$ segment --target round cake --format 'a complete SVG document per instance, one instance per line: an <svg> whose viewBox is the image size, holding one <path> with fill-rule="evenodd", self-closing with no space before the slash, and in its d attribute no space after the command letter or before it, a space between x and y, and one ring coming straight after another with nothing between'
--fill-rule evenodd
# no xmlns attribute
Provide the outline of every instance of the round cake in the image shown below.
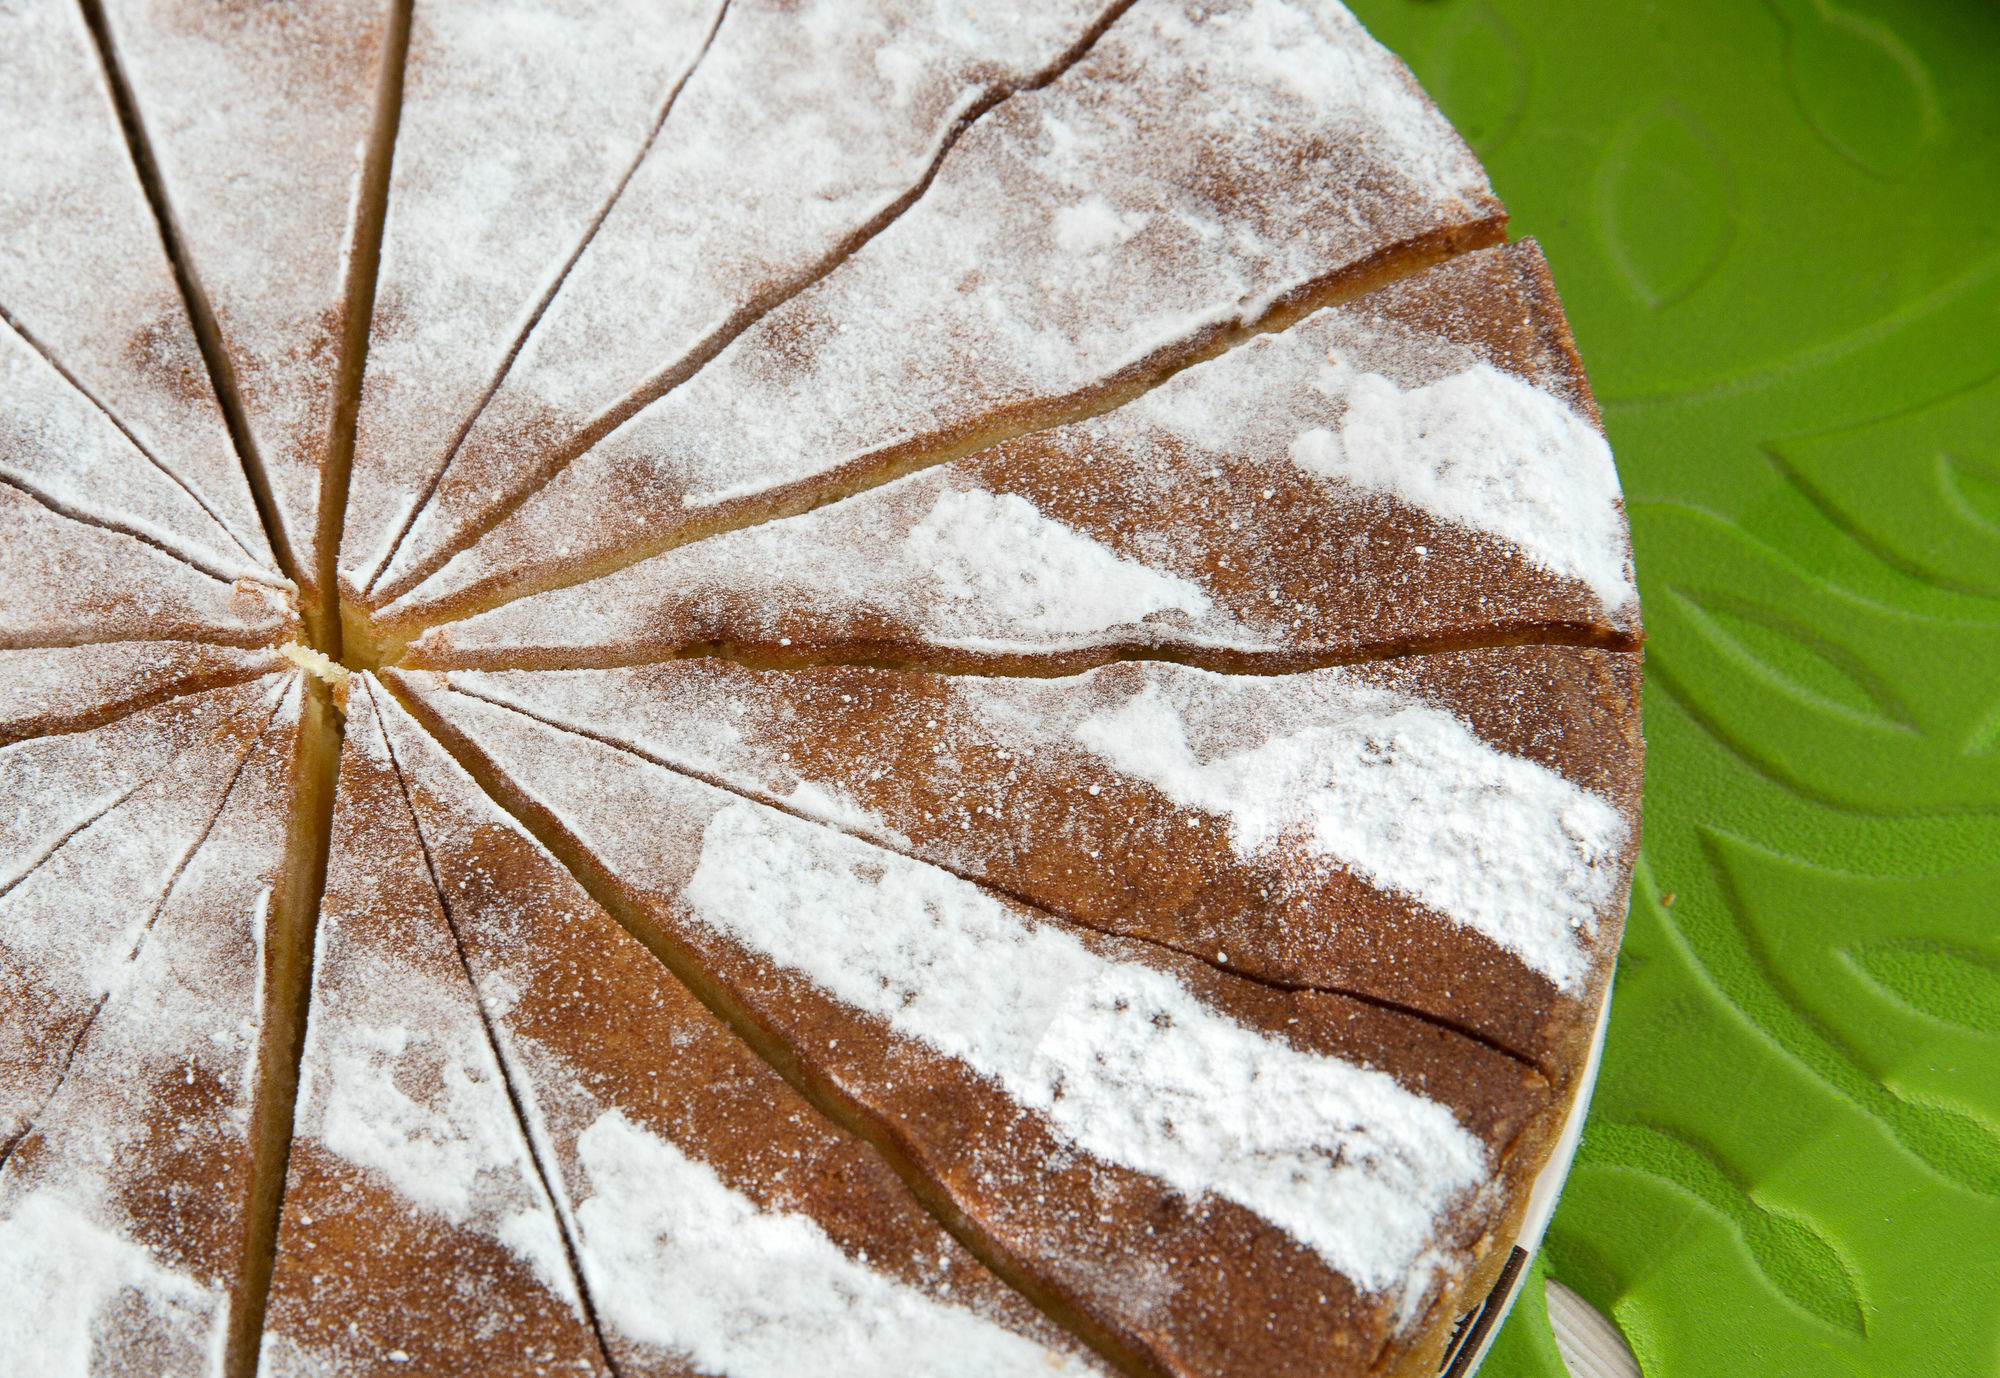
<svg viewBox="0 0 2000 1378"><path fill-rule="evenodd" d="M1467 1369L1543 1169L1587 1082L1638 843L1640 630L1616 470L1539 249L1513 241L1477 161L1397 62L1331 0L526 0L13 0L0 19L0 1060L0 1375L251 1375L1426 1375Z"/></svg>

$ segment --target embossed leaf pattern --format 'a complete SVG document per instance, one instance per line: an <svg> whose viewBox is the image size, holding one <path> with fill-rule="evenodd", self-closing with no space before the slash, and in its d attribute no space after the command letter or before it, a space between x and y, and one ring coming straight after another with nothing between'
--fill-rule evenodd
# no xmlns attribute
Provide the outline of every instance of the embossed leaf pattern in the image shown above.
<svg viewBox="0 0 2000 1378"><path fill-rule="evenodd" d="M1772 452L1824 511L1889 561L1940 586L1991 596L2000 595L2000 379L1965 393L1883 421L1838 432L1779 443ZM1915 464L1884 463L1886 456L1908 456Z"/></svg>
<svg viewBox="0 0 2000 1378"><path fill-rule="evenodd" d="M1362 0L1357 9L1477 139L1515 224L1545 244L1598 391L1626 485L1649 633L1647 837L1591 1122L1545 1250L1546 1267L1617 1322L1650 1378L1724 1374L1956 1375L2000 1373L2000 154L2000 15L1990 7L1900 0L1706 0L1667 7L1490 0ZM1482 1373L1563 1378L1533 1283Z"/></svg>

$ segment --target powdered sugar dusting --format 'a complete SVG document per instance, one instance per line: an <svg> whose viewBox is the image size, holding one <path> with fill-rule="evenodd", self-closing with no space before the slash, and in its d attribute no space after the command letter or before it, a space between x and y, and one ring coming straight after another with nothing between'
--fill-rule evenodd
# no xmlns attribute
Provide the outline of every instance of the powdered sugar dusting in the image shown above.
<svg viewBox="0 0 2000 1378"><path fill-rule="evenodd" d="M1478 739L1464 723L1437 708L1382 690L1352 685L1321 721L1206 760L1195 756L1180 711L1154 684L1122 704L1086 719L1074 728L1075 740L1116 767L1158 787L1178 804L1229 818L1233 845L1246 855L1289 844L1333 858L1378 885L1409 895L1488 936L1572 994L1579 994L1593 967L1585 943L1616 886L1615 856L1627 841L1627 826L1614 807L1543 767L1496 750Z"/></svg>
<svg viewBox="0 0 2000 1378"><path fill-rule="evenodd" d="M589 1192L576 1211L593 1262L593 1294L603 1316L628 1337L686 1356L697 1370L743 1378L790 1378L801 1371L836 1378L861 1378L885 1371L995 1378L1005 1375L1081 1375L1095 1370L956 1306L940 1302L846 1255L804 1214L766 1212L722 1182L712 1169L613 1109L600 1116L576 1141Z"/></svg>
<svg viewBox="0 0 2000 1378"><path fill-rule="evenodd" d="M64 1031L76 1050L0 1177L0 1275L9 1283L7 1317L32 1316L38 1330L5 1351L32 1372L76 1372L100 1364L119 1372L218 1373L226 1328L228 1295L238 1283L250 1172L250 1124L262 1006L261 923L271 889L282 877L301 695L295 684L231 789L220 815L180 874L151 928L132 934L125 960L97 976L107 998L92 1020ZM68 1284L45 1312L23 1313L16 1304L51 1284ZM56 911L68 923L91 911L74 902ZM61 1366L79 1351L89 1356L74 1369ZM39 970L60 981L60 968Z"/></svg>
<svg viewBox="0 0 2000 1378"><path fill-rule="evenodd" d="M0 645L12 647L61 646L90 641L184 639L252 646L276 644L288 639L298 620L290 593L258 580L225 581L134 537L58 513L12 486L0 483Z"/></svg>
<svg viewBox="0 0 2000 1378"><path fill-rule="evenodd" d="M1158 1177L1195 1198L1213 1192L1256 1211L1308 1245L1367 1291L1390 1289L1433 1238L1443 1214L1485 1178L1485 1152L1446 1107L1405 1090L1386 1073L1298 1051L1220 1017L1160 970L1102 958L1053 923L1037 923L968 882L748 803L721 809L707 824L700 863L681 897L703 920L808 977L837 997L993 1078L1021 1103L1046 1115L1067 1139L1094 1155Z"/></svg>
<svg viewBox="0 0 2000 1378"><path fill-rule="evenodd" d="M343 528L342 574L358 592L382 566L412 504L444 465L449 449L504 366L505 356L643 148L669 93L693 61L714 17L715 1L452 0L414 10L349 504ZM657 296L657 281L631 299L634 307Z"/></svg>
<svg viewBox="0 0 2000 1378"><path fill-rule="evenodd" d="M35 1190L14 1204L0 1220L0 1291L8 1300L0 1310L0 1350L12 1371L23 1374L83 1374L103 1371L102 1359L112 1358L115 1371L142 1371L138 1365L170 1355L184 1363L175 1372L217 1373L228 1297L183 1270L163 1265L152 1250L101 1225L91 1210L80 1208L54 1190ZM149 1339L137 1356L122 1354L115 1319ZM113 1328L103 1325L107 1311L115 1318Z"/></svg>
<svg viewBox="0 0 2000 1378"><path fill-rule="evenodd" d="M910 0L810 0L807 4L733 3L660 134L469 435L452 471L384 582L393 587L453 538L467 518L537 475L547 455L718 331L742 328L738 313L781 297L921 180L951 125L992 87L1026 80L1081 37L1101 6L1091 0L1042 0L1002 7Z"/></svg>
<svg viewBox="0 0 2000 1378"><path fill-rule="evenodd" d="M1230 10L1143 4L1120 17L1083 60L1047 88L1010 97L963 136L918 204L832 274L758 323L691 379L626 422L475 546L395 606L408 611L486 578L512 578L622 547L707 509L836 470L883 449L972 431L997 412L1091 388L1116 370L1254 314L1275 295L1420 233L1485 215L1491 206L1477 165L1435 111L1410 119L1412 92L1402 68L1338 9L1252 0ZM1128 238L1085 236L1100 248L1077 254L1079 217L1102 227L1106 217L1146 217Z"/></svg>
<svg viewBox="0 0 2000 1378"><path fill-rule="evenodd" d="M274 652L202 645L197 643L140 641L61 648L0 651L0 740L46 732L72 730L81 723L107 721L146 703L287 669L286 663Z"/></svg>
<svg viewBox="0 0 2000 1378"><path fill-rule="evenodd" d="M937 594L924 631L946 644L981 635L1040 638L1073 636L1138 622L1170 609L1198 619L1209 611L1210 599L1193 584L1121 558L1102 545L1046 517L1019 496L947 490L904 540L903 557L936 580Z"/></svg>
<svg viewBox="0 0 2000 1378"><path fill-rule="evenodd" d="M236 558L268 564L270 557L251 495L229 439L154 220L131 162L99 61L78 6L21 3L0 11L0 52L5 52L9 78L0 88L0 265L0 310L46 348L160 460L194 490L228 534L210 531L202 540L231 548Z"/></svg>
<svg viewBox="0 0 2000 1378"><path fill-rule="evenodd" d="M1367 489L1387 490L1428 512L1506 537L1555 574L1582 580L1613 611L1636 602L1619 484L1608 446L1598 430L1555 398L1483 362L1455 375L1405 391L1383 376L1333 367L1327 389L1344 395L1348 404L1336 430L1320 426L1299 431L1289 450L1304 469Z"/></svg>
<svg viewBox="0 0 2000 1378"><path fill-rule="evenodd" d="M79 513L144 537L226 579L281 580L256 561L185 490L154 465L98 407L78 392L5 321L0 326L0 475L70 512Z"/></svg>
<svg viewBox="0 0 2000 1378"><path fill-rule="evenodd" d="M301 0L280 6L194 0L168 5L145 0L108 0L104 8L192 265L215 313L278 511L294 553L312 550L344 328L346 274L359 184L374 113L389 6L384 0ZM310 577L314 562L300 559L301 577Z"/></svg>

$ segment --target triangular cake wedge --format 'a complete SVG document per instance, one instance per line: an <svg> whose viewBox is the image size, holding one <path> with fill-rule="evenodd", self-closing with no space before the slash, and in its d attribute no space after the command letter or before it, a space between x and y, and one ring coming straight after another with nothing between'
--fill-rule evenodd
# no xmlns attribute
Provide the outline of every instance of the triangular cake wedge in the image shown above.
<svg viewBox="0 0 2000 1378"><path fill-rule="evenodd" d="M142 450L127 431L62 373L14 327L0 320L0 481L67 515L130 534L223 580L254 579L280 585L282 577L254 558L204 506L199 496Z"/></svg>
<svg viewBox="0 0 2000 1378"><path fill-rule="evenodd" d="M179 481L211 519L211 531L181 533L209 543L212 557L270 565L271 559L247 479L235 454L156 222L129 150L82 5L26 3L0 13L0 50L7 56L9 78L0 89L0 245L0 333L26 340L108 415L165 475Z"/></svg>
<svg viewBox="0 0 2000 1378"><path fill-rule="evenodd" d="M0 887L9 890L72 836L134 796L176 762L198 774L240 755L275 705L279 681L261 677L259 682L217 688L137 710L102 724L30 733L0 749L0 805L11 822L0 852ZM178 808L189 787L184 777L164 791L165 801ZM217 733L237 739L247 732L237 751L218 756ZM12 671L21 659L61 653L8 652L5 668ZM154 827L141 827L133 836L159 840ZM243 726L254 717L256 728Z"/></svg>
<svg viewBox="0 0 2000 1378"><path fill-rule="evenodd" d="M436 884L365 685L351 684L325 887L315 937L312 988L259 1371L298 1378L386 1372L472 1372L497 1355L545 1372L609 1372L582 1302L558 1222L493 1047L487 1022L440 904Z"/></svg>
<svg viewBox="0 0 2000 1378"><path fill-rule="evenodd" d="M268 707L247 724L248 754L225 777L226 793L188 856L170 872L163 895L123 935L117 949L66 976L98 983L99 1003L69 1035L67 1055L6 1153L0 1179L0 1350L20 1373L94 1373L116 1378L237 1371L254 1324L269 1243L258 1226L273 1206L255 1165L268 1157L274 1091L292 1067L287 1032L300 1011L283 974L292 969L303 918L295 876L303 856L297 821L305 790L306 751L324 727L314 698L294 675L272 716ZM90 909L67 904L60 912L71 922Z"/></svg>
<svg viewBox="0 0 2000 1378"><path fill-rule="evenodd" d="M1048 85L1005 99L956 141L921 198L894 223L812 287L767 314L689 379L620 425L481 540L381 613L391 627L488 606L497 598L575 581L708 531L806 506L892 475L900 467L978 449L1007 435L1098 411L1238 336L1251 322L1340 295L1499 236L1505 218L1474 159L1396 61L1342 12L1257 0L1231 12L1153 0L1122 13L1076 64ZM478 510L498 514L486 484L471 495Z"/></svg>
<svg viewBox="0 0 2000 1378"><path fill-rule="evenodd" d="M357 282L374 267L367 240L379 230L379 192L366 184L376 139L394 132L380 121L385 49L392 51L397 6L389 0L310 0L248 7L225 0L103 0L109 42L132 97L191 276L211 312L257 465L268 487L277 530L268 533L315 613L322 525L339 517L320 508L338 407L358 387L360 359L348 340Z"/></svg>
<svg viewBox="0 0 2000 1378"><path fill-rule="evenodd" d="M556 1371L608 1361L623 1375L935 1372L1028 1377L1099 1370L930 1219L871 1148L824 1120L614 921L366 676L353 696L327 908L266 1355L273 1372L361 1373L392 1347L416 1365L451 1369L517 1349ZM493 1325L511 1316L517 1333L469 1333L456 1324L470 1285L482 1290L473 1308ZM430 1289L427 1278L450 1275L452 1291Z"/></svg>
<svg viewBox="0 0 2000 1378"><path fill-rule="evenodd" d="M1285 670L1404 651L1547 639L1622 644L1637 635L1637 603L1618 482L1538 248L1529 241L1462 256L1193 367L1112 413L1021 438L818 509L671 550L599 580L534 596L424 634L404 664L542 666L630 663L717 648L765 664L833 659L936 669L1068 670L1121 655L1162 653L1218 668Z"/></svg>
<svg viewBox="0 0 2000 1378"><path fill-rule="evenodd" d="M0 483L0 647L14 649L131 640L180 639L249 647L274 645L290 638L298 627L292 594L258 579L223 579L132 535L61 512L17 488Z"/></svg>
<svg viewBox="0 0 2000 1378"><path fill-rule="evenodd" d="M517 0L446 0L413 8L348 505L342 524L342 596L359 599L508 363L643 153L714 26L719 0L623 0L619 3L530 4ZM635 309L658 290L650 284L633 299Z"/></svg>
<svg viewBox="0 0 2000 1378"><path fill-rule="evenodd" d="M1161 662L1124 663L1057 678L953 676L849 666L763 671L709 658L606 671L449 672L450 686L983 882L1083 924L1154 941L1256 979L1359 995L1425 1013L1527 1057L1561 1084L1580 1066L1618 941L1638 832L1638 657L1586 648L1501 646L1275 676L1235 676Z"/></svg>
<svg viewBox="0 0 2000 1378"><path fill-rule="evenodd" d="M1314 1375L1434 1372L1444 1330L1415 1345L1422 1318L1457 1306L1491 1279L1551 1138L1557 1107L1542 1076L1521 1062L1429 1022L1332 994L1286 991L1242 979L1163 948L1067 924L937 868L714 788L625 752L452 691L432 676L393 671L436 731L734 1023L824 1105L882 1145L928 1202L1036 1301L1066 1317L1134 1372Z"/></svg>
<svg viewBox="0 0 2000 1378"><path fill-rule="evenodd" d="M619 421L679 381L774 305L792 296L877 232L923 187L964 123L1010 91L1054 76L1121 4L1104 0L1035 0L1031 4L964 8L945 25L921 0L818 0L778 6L761 2L730 4L653 142L539 320L470 424L455 454L422 449L404 482L408 499L436 503L408 529L408 547L391 566L374 524L354 527L354 551L375 604L407 589L448 557L461 527L495 498L516 500Z"/></svg>
<svg viewBox="0 0 2000 1378"><path fill-rule="evenodd" d="M84 732L161 703L294 668L275 651L242 649L174 641L130 641L78 647L0 651L0 746L40 737Z"/></svg>

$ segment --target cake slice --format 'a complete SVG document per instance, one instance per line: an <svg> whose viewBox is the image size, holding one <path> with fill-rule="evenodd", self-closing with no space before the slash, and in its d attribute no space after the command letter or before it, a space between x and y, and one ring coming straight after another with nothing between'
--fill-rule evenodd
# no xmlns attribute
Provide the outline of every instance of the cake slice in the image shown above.
<svg viewBox="0 0 2000 1378"><path fill-rule="evenodd" d="M131 798L176 761L198 772L220 767L213 739L247 721L269 717L281 681L262 675L255 681L192 693L97 724L69 727L57 719L29 717L19 738L0 748L0 795L11 824L0 847L0 884L9 890L67 839ZM0 666L10 693L37 659L65 652L8 652ZM165 791L169 799L187 791L186 779Z"/></svg>
<svg viewBox="0 0 2000 1378"><path fill-rule="evenodd" d="M58 511L18 488L0 483L0 648L58 647L110 641L176 639L249 647L273 645L288 639L298 627L291 594L260 580L228 580L197 568L139 538Z"/></svg>
<svg viewBox="0 0 2000 1378"><path fill-rule="evenodd" d="M964 677L841 666L762 671L708 658L602 672L450 672L450 686L992 885L1081 924L1152 940L1256 979L1351 993L1429 1014L1528 1058L1561 1084L1581 1062L1619 933L1637 834L1638 658L1585 648L1506 647L1415 657L1280 676L1231 676L1165 663L1122 663L1063 678Z"/></svg>
<svg viewBox="0 0 2000 1378"><path fill-rule="evenodd" d="M1460 257L1195 366L1109 414L1023 437L807 513L676 548L594 582L544 593L425 633L403 663L430 666L558 666L631 663L718 648L765 665L832 659L944 669L1061 670L1132 654L1161 654L1218 668L1288 670L1409 650L1549 639L1627 644L1638 628L1619 485L1538 249L1525 241Z"/></svg>
<svg viewBox="0 0 2000 1378"><path fill-rule="evenodd" d="M342 526L342 595L359 599L534 323L628 178L709 37L720 8L716 0L544 4L518 0L446 0L413 9L348 503Z"/></svg>
<svg viewBox="0 0 2000 1378"><path fill-rule="evenodd" d="M1282 990L1233 976L1154 944L1107 937L842 833L739 798L615 749L452 691L427 675L389 672L417 698L429 725L562 850L565 858L763 1051L828 1108L880 1144L931 1206L1017 1285L1134 1372L1265 1375L1431 1372L1445 1334L1420 1324L1491 1280L1554 1127L1547 1082L1523 1063L1431 1023L1324 992Z"/></svg>
<svg viewBox="0 0 2000 1378"><path fill-rule="evenodd" d="M369 184L369 168L386 156L393 106L384 108L384 61L401 61L398 8L388 0L300 0L282 5L244 5L225 0L103 0L107 38L130 95L192 283L214 318L224 367L225 405L241 405L250 460L268 488L277 557L300 584L305 606L317 616L320 596L317 551L340 515L321 506L339 408L358 388L361 357L349 317L374 269L371 237L379 232L380 187Z"/></svg>
<svg viewBox="0 0 2000 1378"><path fill-rule="evenodd" d="M258 1223L268 1211L255 1163L267 1154L275 1084L292 1066L285 1036L298 1007L285 979L302 922L294 876L301 858L295 818L304 792L304 750L321 728L300 676L293 676L277 706L236 718L215 754L221 789L161 792L161 803L200 819L178 860L159 854L173 844L138 818L107 820L55 854L103 886L126 874L134 883L113 896L125 913L73 894L30 915L29 886L54 873L53 862L8 894L10 953L27 919L39 948L31 965L9 965L8 984L64 1013L63 1029L37 1052L42 1074L31 1082L16 1062L6 1082L29 1102L0 1159L0 1352L16 1372L145 1376L237 1371L254 1328L267 1240ZM97 953L50 954L70 941L60 931L88 919L115 939ZM21 1053L26 1027L10 1010L10 1063ZM106 827L127 833L84 859Z"/></svg>
<svg viewBox="0 0 2000 1378"><path fill-rule="evenodd" d="M963 7L945 24L915 0L817 0L777 6L762 2L730 5L646 153L529 335L477 413L455 454L425 450L402 480L407 501L436 501L419 519L386 534L409 543L393 564L374 528L357 528L352 549L375 605L410 587L448 557L463 526L495 503L516 501L613 425L681 380L770 308L802 289L883 227L925 184L965 124L1005 94L1059 72L1119 5L1100 0L1044 0L1004 7Z"/></svg>
<svg viewBox="0 0 2000 1378"><path fill-rule="evenodd" d="M559 1224L496 1055L492 1034L439 901L437 885L364 683L351 683L325 890L316 927L311 996L259 1370L274 1375L473 1372L490 1356L527 1372L609 1372L581 1297Z"/></svg>
<svg viewBox="0 0 2000 1378"><path fill-rule="evenodd" d="M292 668L277 652L170 641L129 641L73 647L0 651L0 746L38 737L82 733L162 703Z"/></svg>
<svg viewBox="0 0 2000 1378"><path fill-rule="evenodd" d="M180 532L209 546L211 557L270 565L272 559L245 475L237 461L170 263L131 155L82 5L28 3L0 12L0 44L10 75L0 86L0 159L8 170L0 182L0 318L10 355L25 340L107 415L162 473L183 486L219 530Z"/></svg>
<svg viewBox="0 0 2000 1378"><path fill-rule="evenodd" d="M365 676L352 699L329 893L266 1349L270 1371L348 1374L403 1364L457 1371L492 1353L519 1353L553 1371L613 1365L620 1374L946 1372L995 1376L1095 1371L1095 1366L937 1227L868 1146L826 1122L616 923ZM468 1304L485 1328L456 1323Z"/></svg>
<svg viewBox="0 0 2000 1378"><path fill-rule="evenodd" d="M257 579L276 584L283 579L255 557L205 508L199 495L147 453L102 408L82 392L15 328L0 320L0 483L29 495L55 511L135 536L222 580Z"/></svg>
<svg viewBox="0 0 2000 1378"><path fill-rule="evenodd" d="M584 578L717 528L804 507L925 463L1114 405L1172 369L1234 341L1250 324L1498 237L1504 217L1475 161L1394 60L1339 10L1315 13L1275 0L1224 13L1157 0L1123 12L1078 62L1047 86L1005 99L956 141L921 199L821 281L763 317L691 378L624 422L485 537L380 614L392 626L475 610L497 599ZM518 495L489 481L472 485L472 507L497 518Z"/></svg>

